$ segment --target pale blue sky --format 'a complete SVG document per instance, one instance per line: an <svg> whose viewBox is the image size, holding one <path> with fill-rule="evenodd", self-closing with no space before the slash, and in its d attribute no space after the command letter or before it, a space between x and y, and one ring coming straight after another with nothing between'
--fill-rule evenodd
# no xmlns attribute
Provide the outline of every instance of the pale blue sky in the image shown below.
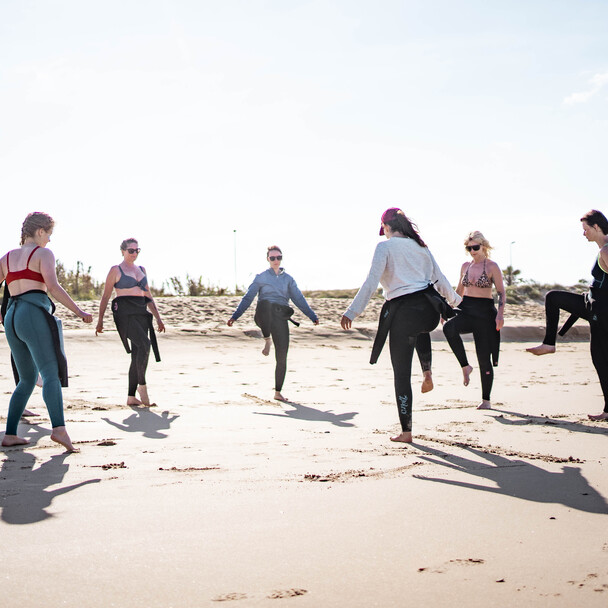
<svg viewBox="0 0 608 608"><path fill-rule="evenodd" d="M229 287L234 284L234 229L237 233L237 281L244 286L265 266L265 245L277 243L284 249L284 265L304 289L358 287L365 278L378 236L379 216L387 206L400 206L416 222L447 277L455 284L464 255L461 243L468 230L481 229L494 245L496 262L506 267L512 245L513 262L529 280L571 283L588 276L596 249L583 239L578 218L592 206L607 212L608 97L608 2L544 0L403 0L273 0L103 0L0 0L0 196L3 204L0 244L5 250L17 243L21 221L29 210L44 210L56 217L57 225L51 248L69 267L82 260L100 280L120 258L118 247L124 237L135 235L143 248L140 260L156 285L170 276L189 273Z"/></svg>

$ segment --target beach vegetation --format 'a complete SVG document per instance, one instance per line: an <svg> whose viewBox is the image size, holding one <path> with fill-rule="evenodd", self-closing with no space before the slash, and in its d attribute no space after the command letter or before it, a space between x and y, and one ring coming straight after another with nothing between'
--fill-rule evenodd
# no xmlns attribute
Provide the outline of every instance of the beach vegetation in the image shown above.
<svg viewBox="0 0 608 608"><path fill-rule="evenodd" d="M91 274L91 267L85 268L83 262L77 261L76 270L68 270L61 261L57 260L56 265L57 278L60 285L65 289L72 299L77 300L90 300L100 298L103 292L105 282L97 282Z"/></svg>

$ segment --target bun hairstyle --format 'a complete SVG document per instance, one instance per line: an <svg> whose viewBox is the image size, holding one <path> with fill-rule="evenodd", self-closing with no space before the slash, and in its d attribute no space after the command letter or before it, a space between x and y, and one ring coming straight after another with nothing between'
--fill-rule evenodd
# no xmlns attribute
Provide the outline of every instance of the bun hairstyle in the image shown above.
<svg viewBox="0 0 608 608"><path fill-rule="evenodd" d="M608 221L604 214L598 210L592 209L580 219L581 223L583 221L590 226L594 226L597 225L603 233L604 235L608 235Z"/></svg>
<svg viewBox="0 0 608 608"><path fill-rule="evenodd" d="M465 249L471 240L481 245L487 258L490 258L490 252L493 248L483 234L479 231L473 231L468 234L464 242Z"/></svg>
<svg viewBox="0 0 608 608"><path fill-rule="evenodd" d="M33 238L38 230L42 229L47 232L51 231L54 226L54 219L49 215L42 212L33 212L27 215L22 225L20 245L24 245L26 238Z"/></svg>
<svg viewBox="0 0 608 608"><path fill-rule="evenodd" d="M133 238L130 238L123 240L120 246L120 250L124 251L128 248L130 243L138 243L137 239Z"/></svg>
<svg viewBox="0 0 608 608"><path fill-rule="evenodd" d="M268 247L267 248L267 259L269 256L271 251L278 251L282 256L282 251L279 246L273 245Z"/></svg>
<svg viewBox="0 0 608 608"><path fill-rule="evenodd" d="M382 215L381 222L389 226L393 232L401 232L404 236L414 240L422 247L426 247L425 243L422 239L419 234L417 225L408 218L401 209L395 208L390 208ZM384 231L382 227L379 234L384 236Z"/></svg>

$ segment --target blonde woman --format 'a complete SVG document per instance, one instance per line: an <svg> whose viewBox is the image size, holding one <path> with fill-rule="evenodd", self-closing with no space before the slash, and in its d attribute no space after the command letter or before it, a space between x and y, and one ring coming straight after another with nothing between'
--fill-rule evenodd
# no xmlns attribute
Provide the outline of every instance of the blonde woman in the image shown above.
<svg viewBox="0 0 608 608"><path fill-rule="evenodd" d="M506 294L501 270L497 264L489 258L492 246L480 231L473 231L464 240L465 249L472 259L462 265L460 277L456 292L464 298L459 307L460 313L444 325L443 330L449 344L462 368L464 385L468 386L473 368L469 365L463 343L460 335L469 333L473 334L481 378L482 392L482 400L477 409L491 409L490 395L493 383L493 366L497 365L500 340L499 330L504 326L504 311ZM495 306L492 292L495 286L498 298L498 310Z"/></svg>
<svg viewBox="0 0 608 608"><path fill-rule="evenodd" d="M73 445L65 426L63 407L62 386L67 386L67 364L62 350L57 322L52 314L56 308L48 296L48 291L57 300L86 323L92 323L92 316L79 308L57 281L54 254L47 248L54 226L54 221L47 213L35 212L27 216L22 226L21 248L10 251L0 259L0 282L5 281L10 297L5 299L0 317L5 326L6 337L9 344L18 382L9 404L6 432L1 445L7 447L29 444L29 439L17 436L18 423L40 374L43 381L42 395L50 417L52 426L51 439L65 447L69 452L78 451Z"/></svg>
<svg viewBox="0 0 608 608"><path fill-rule="evenodd" d="M159 332L164 332L165 328L149 288L145 268L135 264L141 250L136 239L130 237L121 243L120 248L123 258L122 263L111 268L106 279L104 291L100 303L96 335L103 332L103 316L114 289L117 297L112 301L112 312L117 329L126 351L131 354L131 364L129 369L127 405L152 405L149 398L145 376L147 368L151 345L157 362L160 358L152 321L152 316L156 319ZM140 398L135 397L137 392Z"/></svg>

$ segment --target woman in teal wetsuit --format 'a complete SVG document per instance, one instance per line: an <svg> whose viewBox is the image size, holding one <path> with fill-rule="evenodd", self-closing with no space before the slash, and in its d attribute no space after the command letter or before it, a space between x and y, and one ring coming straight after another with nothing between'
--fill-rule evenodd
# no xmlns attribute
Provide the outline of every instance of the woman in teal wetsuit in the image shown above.
<svg viewBox="0 0 608 608"><path fill-rule="evenodd" d="M123 241L120 247L124 262L111 268L106 279L104 291L100 303L96 335L103 332L103 317L113 291L116 290L116 297L112 302L112 312L119 334L127 352L131 354L131 363L129 371L127 405L151 405L147 390L146 376L150 347L152 347L157 361L161 361L152 322L152 315L156 319L159 332L164 332L165 328L148 286L145 268L135 264L140 251L137 240L132 237ZM138 392L140 399L135 396Z"/></svg>
<svg viewBox="0 0 608 608"><path fill-rule="evenodd" d="M47 247L54 227L54 220L46 213L34 212L27 216L22 226L21 247L9 252L0 259L0 282L5 280L10 296L3 321L18 381L16 388L10 400L6 430L2 443L5 447L28 444L30 440L17 436L18 424L40 373L43 381L42 395L50 417L53 429L50 439L62 445L69 451L76 451L65 428L60 373L64 376L62 385L67 385L67 368L60 348L56 320L51 316L54 306L48 297L47 291L58 301L87 323L92 323L92 316L79 308L57 281L54 255Z"/></svg>

